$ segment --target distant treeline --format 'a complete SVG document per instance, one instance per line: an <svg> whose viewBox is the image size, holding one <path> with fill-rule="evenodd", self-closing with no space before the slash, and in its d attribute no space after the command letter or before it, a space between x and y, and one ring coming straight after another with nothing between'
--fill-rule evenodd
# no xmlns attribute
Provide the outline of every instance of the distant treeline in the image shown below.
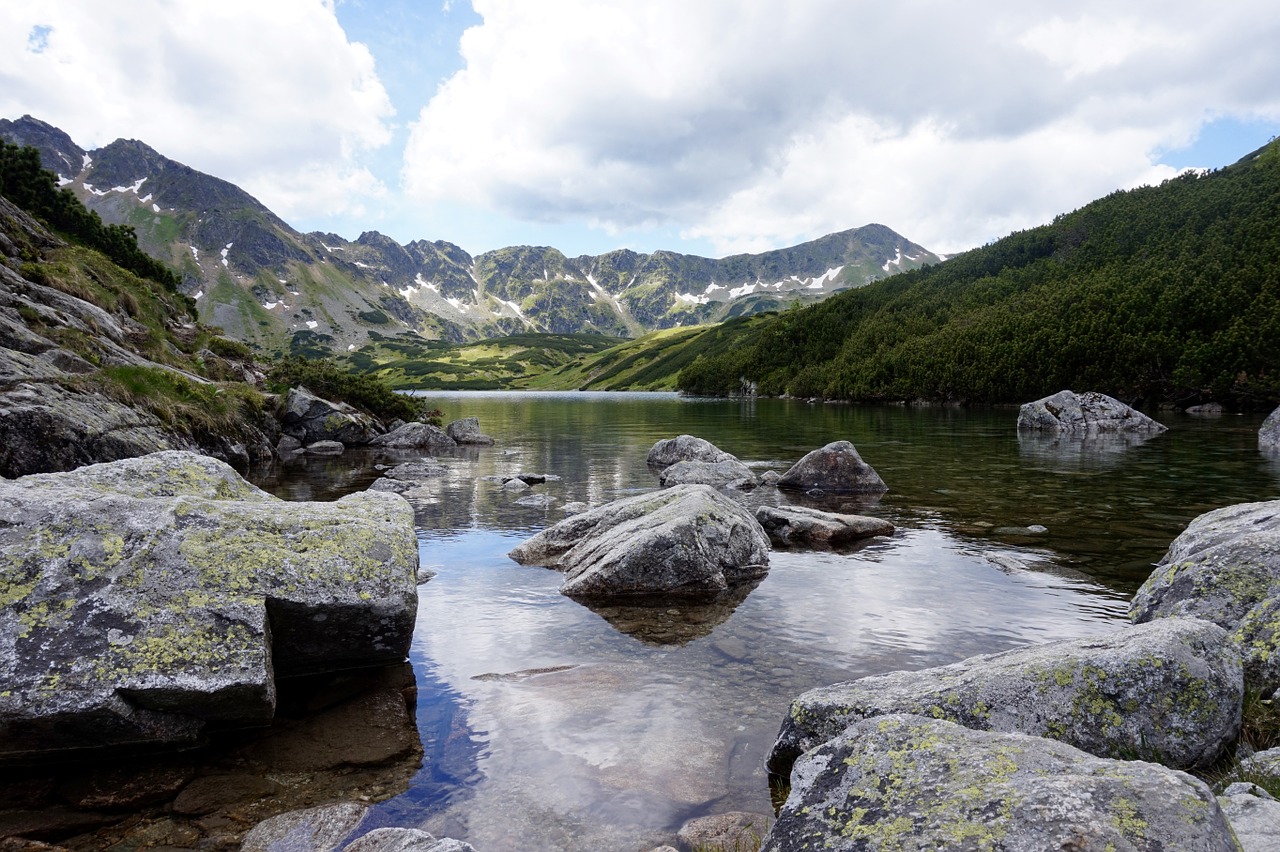
<svg viewBox="0 0 1280 852"><path fill-rule="evenodd" d="M1206 174L1186 173L1159 186L1114 193L1039 228L1017 233L938 265L902 274L748 327L680 372L679 388L696 394L729 394L754 381L759 393L864 400L1027 401L1061 389L1098 390L1129 401L1189 403L1215 400L1242 408L1273 407L1280 399L1280 149L1275 142L1236 165Z"/></svg>
<svg viewBox="0 0 1280 852"><path fill-rule="evenodd" d="M0 140L0 192L14 204L42 220L55 230L68 237L103 253L119 266L141 277L150 279L176 295L181 279L175 272L139 249L134 229L129 226L104 224L97 213L86 208L71 191L57 186L55 174L42 168L38 151L32 147L20 147Z"/></svg>

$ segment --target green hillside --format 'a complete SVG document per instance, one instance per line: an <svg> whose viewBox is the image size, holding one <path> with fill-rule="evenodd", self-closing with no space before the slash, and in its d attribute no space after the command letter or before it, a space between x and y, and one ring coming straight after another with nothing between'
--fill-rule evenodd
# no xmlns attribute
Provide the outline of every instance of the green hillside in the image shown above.
<svg viewBox="0 0 1280 852"><path fill-rule="evenodd" d="M1271 407L1280 401L1280 148L1274 142L1228 168L1205 174L1188 173L1159 186L1114 193L1038 228L1020 232L942 263L839 294L816 306L790 310L745 330L680 372L679 388L690 393L726 395L753 381L760 393L865 400L1027 401L1061 389L1098 390L1131 401L1187 405L1212 399L1241 408Z"/></svg>

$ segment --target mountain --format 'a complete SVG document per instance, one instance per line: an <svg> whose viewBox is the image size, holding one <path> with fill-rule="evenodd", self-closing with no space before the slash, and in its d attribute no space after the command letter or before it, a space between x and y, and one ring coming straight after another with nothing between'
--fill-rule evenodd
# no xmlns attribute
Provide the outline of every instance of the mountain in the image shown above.
<svg viewBox="0 0 1280 852"><path fill-rule="evenodd" d="M351 242L333 234L300 234L241 188L168 159L138 140L118 140L100 149L85 152L59 129L26 115L17 121L0 120L0 139L36 147L45 166L106 222L134 227L141 248L182 272L185 292L196 300L201 320L264 352L347 353L389 341L445 340L456 343L529 332L635 337L653 330L707 323L822 299L896 273L939 262L941 258L883 226L873 224L782 250L714 259L663 251L646 254L623 250L571 259L553 247L507 247L473 257L451 242L417 240L404 245L372 230Z"/></svg>
<svg viewBox="0 0 1280 852"><path fill-rule="evenodd" d="M782 313L723 337L679 373L679 387L687 392L721 394L753 389L761 393L863 400L935 400L957 402L1025 402L1065 388L1100 391L1133 402L1182 406L1215 401L1240 409L1267 409L1280 402L1280 143L1273 142L1229 167L1208 173L1188 172L1160 185L1113 193L1040 227L1022 231L934 266L834 296L816 306Z"/></svg>

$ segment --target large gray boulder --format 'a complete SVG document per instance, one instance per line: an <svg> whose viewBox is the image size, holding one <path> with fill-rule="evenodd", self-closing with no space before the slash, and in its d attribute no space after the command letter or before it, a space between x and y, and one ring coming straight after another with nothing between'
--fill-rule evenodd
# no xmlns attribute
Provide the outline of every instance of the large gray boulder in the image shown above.
<svg viewBox="0 0 1280 852"><path fill-rule="evenodd" d="M281 418L281 428L283 432L296 438L305 446L321 441L337 441L349 446L366 445L382 431L376 419L344 403L336 403L320 398L304 388L292 388L287 393Z"/></svg>
<svg viewBox="0 0 1280 852"><path fill-rule="evenodd" d="M1116 432L1160 433L1168 428L1125 404L1104 394L1093 391L1077 394L1068 389L1021 406L1017 422L1017 430L1061 432L1085 434Z"/></svg>
<svg viewBox="0 0 1280 852"><path fill-rule="evenodd" d="M1150 763L1099 758L1059 742L1020 734L976 731L945 721L910 715L891 715L857 722L834 739L803 756L792 774L792 789L761 851L784 852L803 849L846 850L1002 850L1008 852L1139 850L1199 850L1203 852L1236 852L1237 847L1218 803L1204 783L1188 775Z"/></svg>
<svg viewBox="0 0 1280 852"><path fill-rule="evenodd" d="M698 460L683 460L669 466L659 472L659 483L664 487L682 484L704 484L716 487L732 486L750 488L757 484L757 477L746 465L736 459L728 459L716 462L710 462Z"/></svg>
<svg viewBox="0 0 1280 852"><path fill-rule="evenodd" d="M533 537L510 552L511 558L525 565L541 565L565 572L561 593L583 599L657 595L716 596L732 586L763 576L768 570L768 540L753 516L733 500L707 485L679 485L665 490L618 500L567 518Z"/></svg>
<svg viewBox="0 0 1280 852"><path fill-rule="evenodd" d="M773 544L779 547L814 546L840 547L872 536L889 536L895 532L894 524L885 520L866 516L832 513L806 507L792 506L760 506L756 512L756 517Z"/></svg>
<svg viewBox="0 0 1280 852"><path fill-rule="evenodd" d="M862 459L853 444L847 441L836 441L807 454L782 475L777 484L778 489L828 494L877 493L886 491L887 487L876 471Z"/></svg>
<svg viewBox="0 0 1280 852"><path fill-rule="evenodd" d="M794 760L802 753L830 739L858 720L896 713L909 713L946 719L973 729L1024 733L1059 740L1098 756L1154 760L1179 768L1203 766L1215 760L1239 732L1243 692L1239 656L1220 627L1191 619L1167 619L1150 625L1086 639L1058 642L972 658L952 665L912 672L895 672L810 690L794 700L767 761L771 772L785 776Z"/></svg>
<svg viewBox="0 0 1280 852"><path fill-rule="evenodd" d="M0 714L0 759L51 755L85 749L190 743L208 721L259 725L273 718L276 676L404 660L415 622L418 551L409 504L396 495L364 492L329 503L287 503L248 484L223 462L187 452L164 452L128 460L0 482Z"/></svg>
<svg viewBox="0 0 1280 852"><path fill-rule="evenodd" d="M1280 449L1280 406L1270 413L1261 426L1258 435L1259 447L1264 450L1271 450Z"/></svg>
<svg viewBox="0 0 1280 852"><path fill-rule="evenodd" d="M714 463L724 461L737 461L734 456L720 449L707 440L690 435L679 435L678 437L657 441L650 450L646 459L648 465L656 468L669 466L681 461L700 461Z"/></svg>
<svg viewBox="0 0 1280 852"><path fill-rule="evenodd" d="M433 425L415 421L405 423L388 433L374 437L369 441L369 445L393 448L453 449L459 444L444 431Z"/></svg>
<svg viewBox="0 0 1280 852"><path fill-rule="evenodd" d="M448 437L460 445L476 445L487 446L495 443L493 438L481 432L478 417L466 417L451 422L444 428Z"/></svg>
<svg viewBox="0 0 1280 852"><path fill-rule="evenodd" d="M1208 512L1194 519L1176 539L1130 603L1130 619L1140 624L1169 616L1184 616L1212 621L1230 632L1243 657L1246 685L1267 696L1280 687L1280 587L1280 500L1259 503L1239 504Z"/></svg>

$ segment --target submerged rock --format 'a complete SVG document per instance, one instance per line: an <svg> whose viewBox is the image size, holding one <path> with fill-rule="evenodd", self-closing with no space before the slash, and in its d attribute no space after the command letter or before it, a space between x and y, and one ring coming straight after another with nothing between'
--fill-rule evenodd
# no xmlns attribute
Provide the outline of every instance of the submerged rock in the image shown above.
<svg viewBox="0 0 1280 852"><path fill-rule="evenodd" d="M600 598L651 595L716 596L732 586L764 575L768 569L768 540L756 520L736 502L707 485L682 485L656 492L618 500L562 520L511 551L509 556L524 565L541 565L565 572L562 594L587 598Z"/></svg>
<svg viewBox="0 0 1280 852"><path fill-rule="evenodd" d="M1041 430L1087 434L1103 432L1164 432L1167 427L1118 400L1098 392L1074 393L1068 389L1021 406L1017 422L1018 430Z"/></svg>
<svg viewBox="0 0 1280 852"><path fill-rule="evenodd" d="M852 443L845 441L837 441L810 452L783 474L777 483L778 489L808 492L815 491L827 494L876 493L887 491L887 486L875 470L863 460Z"/></svg>
<svg viewBox="0 0 1280 852"><path fill-rule="evenodd" d="M773 544L780 547L823 545L837 547L874 536L889 536L895 532L894 524L881 519L857 515L838 514L804 507L790 506L784 507L762 506L756 510L756 516Z"/></svg>
<svg viewBox="0 0 1280 852"><path fill-rule="evenodd" d="M224 463L191 453L165 452L128 460L0 482L0 614L0 759L48 756L77 750L191 742L209 721L259 725L273 718L276 676L404 660L415 623L418 552L410 507L395 495L364 492L330 503L287 503L248 484Z"/></svg>
<svg viewBox="0 0 1280 852"><path fill-rule="evenodd" d="M487 446L495 443L494 438L481 433L478 418L474 417L467 417L450 422L445 428L446 435L459 445L476 445Z"/></svg>
<svg viewBox="0 0 1280 852"><path fill-rule="evenodd" d="M690 820L683 824L677 834L678 841L686 848L702 850L709 852L734 852L741 849L754 849L765 836L774 820L772 816L747 812L727 812Z"/></svg>
<svg viewBox="0 0 1280 852"><path fill-rule="evenodd" d="M785 777L797 756L835 736L857 720L896 713L910 713L946 719L977 730L1012 731L1052 738L1100 756L1155 760L1179 768L1205 766L1216 759L1239 731L1243 695L1239 655L1219 626L1192 619L1170 619L1098 637L1058 642L972 658L952 665L912 672L895 672L810 690L794 700L768 758L769 771Z"/></svg>
<svg viewBox="0 0 1280 852"><path fill-rule="evenodd" d="M369 445L392 448L452 449L459 443L438 427L416 421L403 424L388 433L377 436L370 440Z"/></svg>
<svg viewBox="0 0 1280 852"><path fill-rule="evenodd" d="M1195 518L1176 539L1135 596L1128 611L1133 622L1145 623L1169 616L1183 616L1208 620L1229 631L1243 658L1246 685L1268 696L1280 686L1280 500L1259 503L1239 504L1212 511Z"/></svg>
<svg viewBox="0 0 1280 852"><path fill-rule="evenodd" d="M791 791L761 852L807 849L999 849L1008 852L1039 852L1043 850L1182 849L1229 852L1237 848L1223 813L1209 789L1194 777L1150 763L1099 758L1059 742L1020 734L976 731L949 722L909 715L890 715L856 722L837 737L804 755L794 766Z"/></svg>
<svg viewBox="0 0 1280 852"><path fill-rule="evenodd" d="M685 460L677 462L663 469L659 475L659 482L663 487L684 484L703 484L717 487L734 486L742 488L754 487L757 483L756 475L745 465L734 458L715 462L695 460Z"/></svg>
<svg viewBox="0 0 1280 852"><path fill-rule="evenodd" d="M658 441L649 451L646 460L650 467L667 467L681 461L699 461L713 463L725 461L737 461L736 457L720 449L707 440L690 435L680 435L676 437Z"/></svg>

